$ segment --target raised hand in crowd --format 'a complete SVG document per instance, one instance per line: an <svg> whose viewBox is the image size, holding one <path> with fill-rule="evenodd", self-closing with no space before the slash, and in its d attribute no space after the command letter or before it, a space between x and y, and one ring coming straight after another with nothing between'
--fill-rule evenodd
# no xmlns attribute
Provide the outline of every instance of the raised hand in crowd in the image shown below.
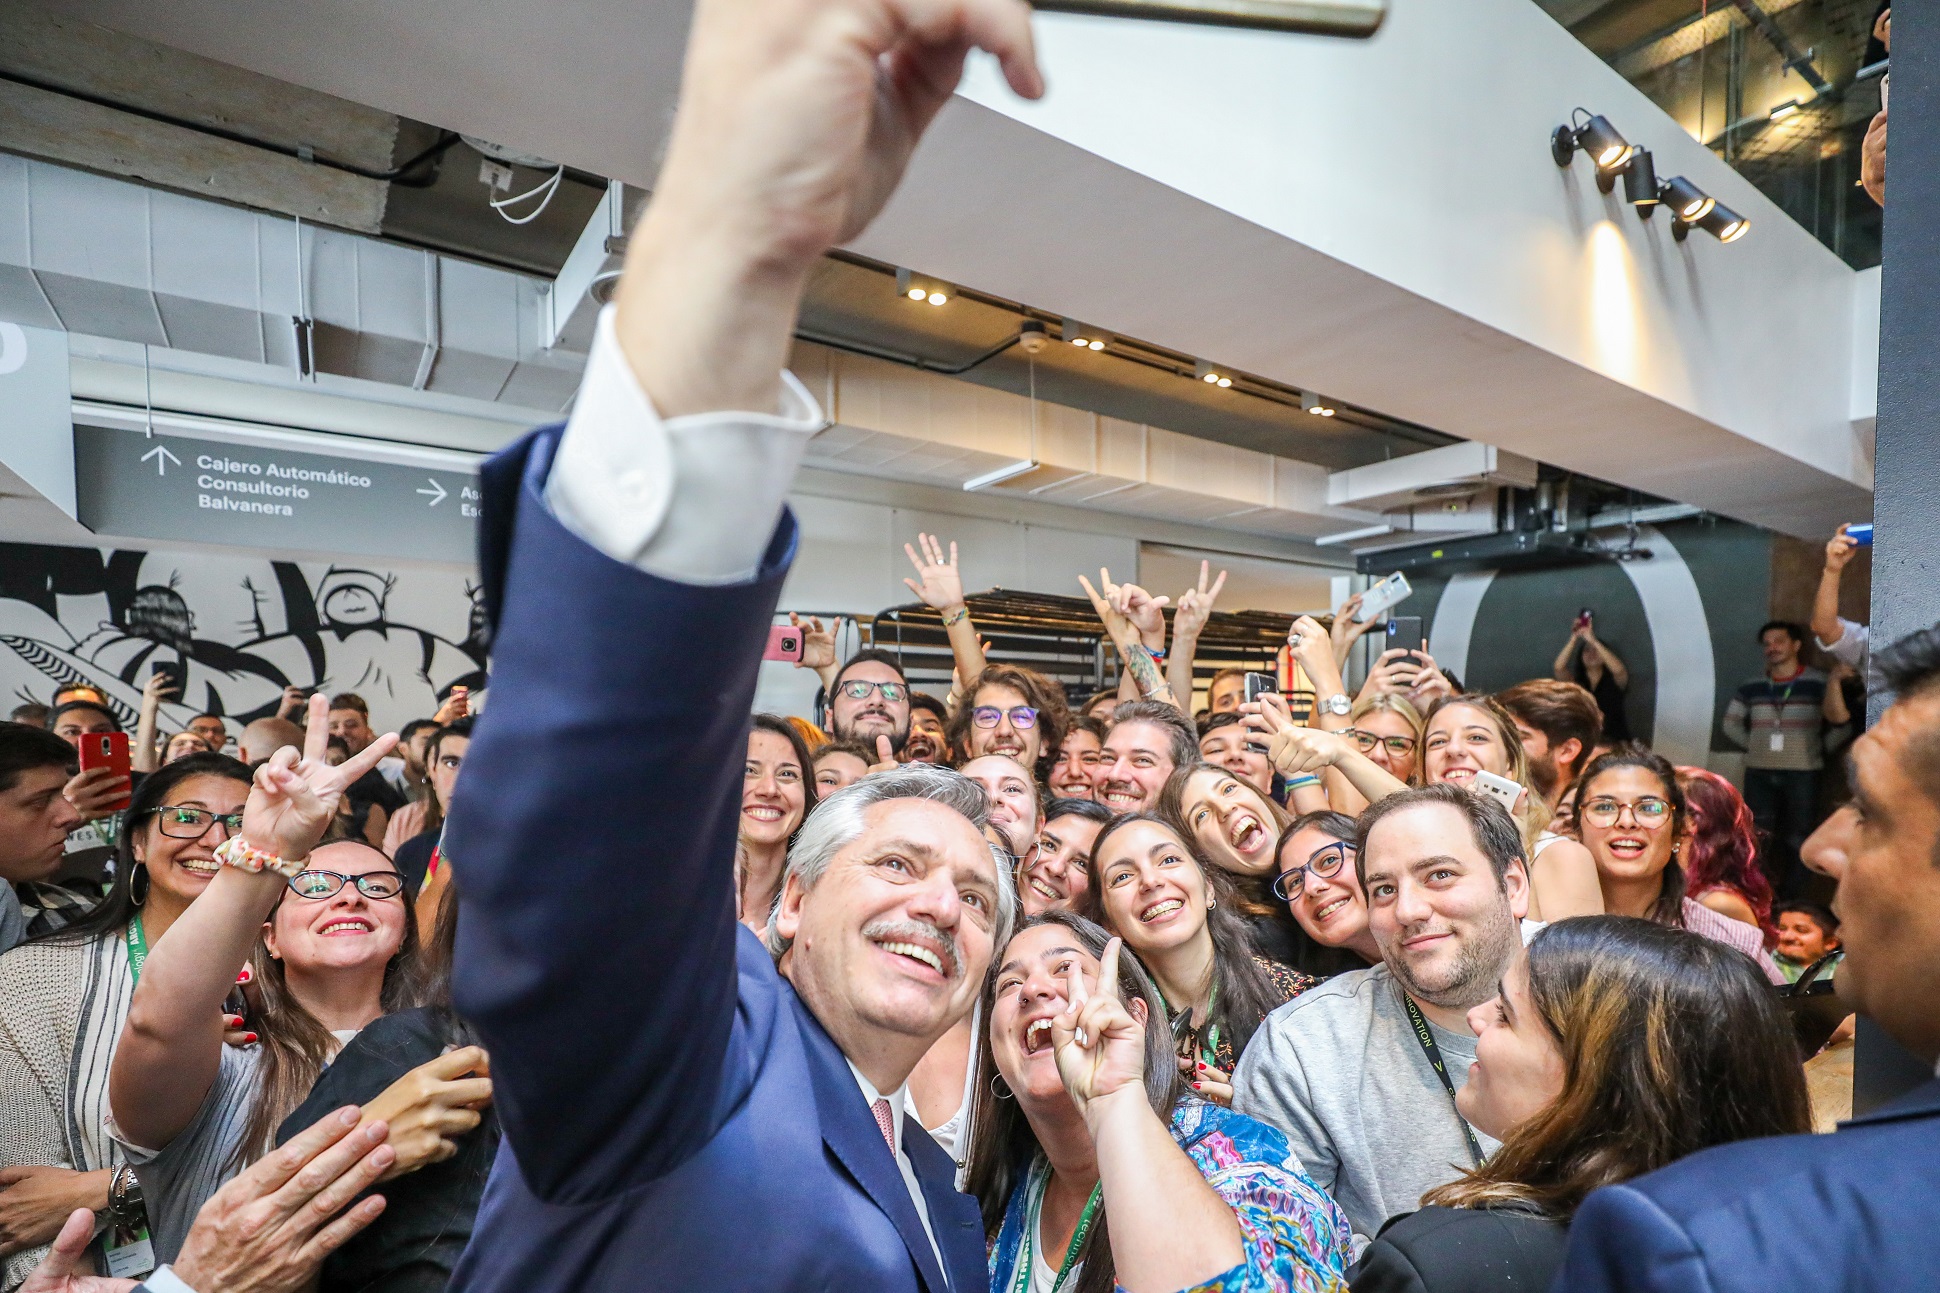
<svg viewBox="0 0 1940 1293"><path fill-rule="evenodd" d="M133 771L144 773L154 771L159 764L158 734L160 710L163 700L180 697L171 677L162 673L152 672L144 683L136 730L131 740L130 764Z"/></svg>
<svg viewBox="0 0 1940 1293"><path fill-rule="evenodd" d="M1313 685L1317 703L1314 725L1325 730L1343 730L1348 724L1346 710L1327 705L1330 698L1345 695L1346 691L1333 638L1312 616L1302 615L1290 627L1287 640L1290 656Z"/></svg>
<svg viewBox="0 0 1940 1293"><path fill-rule="evenodd" d="M892 742L888 736L878 735L875 740L876 761L869 765L864 775L895 769L899 764L892 747Z"/></svg>
<svg viewBox="0 0 1940 1293"><path fill-rule="evenodd" d="M275 717L283 721L296 722L301 720L306 712L310 697L310 691L302 686L291 685L284 687Z"/></svg>
<svg viewBox="0 0 1940 1293"><path fill-rule="evenodd" d="M1175 696L1191 696L1194 689L1194 661L1198 640L1213 611L1227 578L1227 571L1222 570L1212 579L1209 561L1202 560L1196 586L1188 587L1178 599L1172 624L1172 643L1166 662L1167 679Z"/></svg>
<svg viewBox="0 0 1940 1293"><path fill-rule="evenodd" d="M471 699L469 687L454 686L446 699L440 706L431 720L441 727L471 715Z"/></svg>
<svg viewBox="0 0 1940 1293"><path fill-rule="evenodd" d="M1347 652L1352 645L1373 628L1379 617L1364 623L1357 618L1363 603L1363 595L1358 593L1349 597L1335 613L1328 631L1336 660L1345 660Z"/></svg>
<svg viewBox="0 0 1940 1293"><path fill-rule="evenodd" d="M1268 758L1286 779L1320 775L1326 769L1335 769L1370 803L1407 788L1405 784L1367 757L1353 740L1344 734L1294 724L1288 716L1283 698L1269 694L1254 702L1262 730L1268 737Z"/></svg>
<svg viewBox="0 0 1940 1293"><path fill-rule="evenodd" d="M1101 592L1083 575L1078 578L1121 656L1127 677L1137 689L1139 696L1178 705L1173 691L1162 675L1150 649L1146 645L1142 630L1124 610L1122 586L1111 580L1108 568L1100 567Z"/></svg>
<svg viewBox="0 0 1940 1293"><path fill-rule="evenodd" d="M919 549L905 542L904 550L916 572L918 579L904 578L903 582L924 604L938 611L951 644L960 691L980 677L986 664L981 641L969 617L958 562L958 545L952 541L945 561L940 540L936 535L918 533Z"/></svg>
<svg viewBox="0 0 1940 1293"><path fill-rule="evenodd" d="M97 766L80 772L65 783L62 794L87 823L114 815L128 801L132 779L105 766Z"/></svg>

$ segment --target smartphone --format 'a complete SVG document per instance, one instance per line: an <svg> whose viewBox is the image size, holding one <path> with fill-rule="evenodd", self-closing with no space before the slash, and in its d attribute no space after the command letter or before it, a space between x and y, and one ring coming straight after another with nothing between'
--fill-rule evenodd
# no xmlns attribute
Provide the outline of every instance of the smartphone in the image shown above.
<svg viewBox="0 0 1940 1293"><path fill-rule="evenodd" d="M78 768L84 772L99 767L107 767L124 780L130 777L131 767L129 737L123 732L85 734L78 738ZM117 811L128 806L131 794L108 806Z"/></svg>
<svg viewBox="0 0 1940 1293"><path fill-rule="evenodd" d="M1587 607L1581 609L1577 615L1573 625L1574 629L1593 629L1594 621L1594 614L1592 609Z"/></svg>
<svg viewBox="0 0 1940 1293"><path fill-rule="evenodd" d="M1508 778L1484 771L1476 773L1471 785L1476 791L1485 794L1501 803L1505 810L1513 814L1524 789L1518 783Z"/></svg>
<svg viewBox="0 0 1940 1293"><path fill-rule="evenodd" d="M1030 0L1036 10L1071 13L1359 38L1369 37L1380 27L1386 16L1387 0L1202 0L1197 4L1178 0Z"/></svg>
<svg viewBox="0 0 1940 1293"><path fill-rule="evenodd" d="M1845 527L1846 536L1859 546L1872 546L1874 539L1874 523L1854 523Z"/></svg>
<svg viewBox="0 0 1940 1293"><path fill-rule="evenodd" d="M763 660L800 662L804 653L804 630L792 625L771 627L766 648L762 657Z"/></svg>
<svg viewBox="0 0 1940 1293"><path fill-rule="evenodd" d="M1256 700L1260 694L1276 692L1279 690L1276 679L1271 673L1249 672L1244 675L1244 702L1250 703Z"/></svg>
<svg viewBox="0 0 1940 1293"><path fill-rule="evenodd" d="M155 661L152 665L151 674L162 676L168 679L168 696L179 699L184 693L186 686L186 667L184 663L179 661Z"/></svg>
<svg viewBox="0 0 1940 1293"><path fill-rule="evenodd" d="M1390 617L1387 628L1387 650L1404 650L1412 654L1422 652L1424 645L1421 617Z"/></svg>
<svg viewBox="0 0 1940 1293"><path fill-rule="evenodd" d="M1382 614L1401 602L1411 595L1412 589L1403 573L1395 572L1369 588L1362 596L1362 603L1356 618L1359 623L1371 623Z"/></svg>

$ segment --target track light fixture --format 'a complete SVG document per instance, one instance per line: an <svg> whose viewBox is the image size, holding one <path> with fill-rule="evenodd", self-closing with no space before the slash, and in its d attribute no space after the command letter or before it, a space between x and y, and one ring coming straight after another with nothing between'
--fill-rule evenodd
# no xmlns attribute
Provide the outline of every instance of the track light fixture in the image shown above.
<svg viewBox="0 0 1940 1293"><path fill-rule="evenodd" d="M1208 384L1222 388L1229 388L1234 384L1231 374L1202 359L1195 364L1195 377Z"/></svg>
<svg viewBox="0 0 1940 1293"><path fill-rule="evenodd" d="M1062 322L1061 333L1064 340L1070 344L1096 352L1105 350L1109 342L1109 335L1102 330L1093 328L1067 316Z"/></svg>
<svg viewBox="0 0 1940 1293"><path fill-rule="evenodd" d="M947 303L956 293L955 286L935 278L916 274L905 268L898 268L896 273L898 293L912 301L939 306Z"/></svg>
<svg viewBox="0 0 1940 1293"><path fill-rule="evenodd" d="M1337 410L1313 393L1302 393L1302 407L1308 414L1324 417L1336 417Z"/></svg>
<svg viewBox="0 0 1940 1293"><path fill-rule="evenodd" d="M1692 227L1700 228L1713 235L1722 243L1731 243L1743 237L1749 228L1749 220L1712 200L1711 205L1703 215L1692 221L1678 219L1673 222L1673 237L1680 242L1685 241Z"/></svg>
<svg viewBox="0 0 1940 1293"><path fill-rule="evenodd" d="M1568 168L1575 153L1579 148L1589 154L1599 171L1615 174L1630 157L1634 149L1605 117L1591 114L1579 107L1572 115L1572 123L1557 127L1552 136L1552 155L1558 166Z"/></svg>
<svg viewBox="0 0 1940 1293"><path fill-rule="evenodd" d="M1636 208L1640 217L1649 219L1660 200L1659 187L1654 168L1654 159L1649 149L1637 149L1626 164L1623 173L1626 200Z"/></svg>
<svg viewBox="0 0 1940 1293"><path fill-rule="evenodd" d="M1695 224L1702 220L1715 205L1715 200L1698 188L1685 177L1677 176L1661 183L1659 190L1660 200L1676 219L1686 224Z"/></svg>

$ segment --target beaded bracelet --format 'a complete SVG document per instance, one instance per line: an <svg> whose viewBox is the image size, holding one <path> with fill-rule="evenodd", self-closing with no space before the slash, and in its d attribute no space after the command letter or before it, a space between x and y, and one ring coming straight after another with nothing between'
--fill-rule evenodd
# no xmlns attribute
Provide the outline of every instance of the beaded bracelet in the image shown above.
<svg viewBox="0 0 1940 1293"><path fill-rule="evenodd" d="M255 874L268 869L286 877L292 877L303 871L303 859L287 860L275 854L249 847L240 836L232 836L217 847L213 852L215 860L224 865Z"/></svg>
<svg viewBox="0 0 1940 1293"><path fill-rule="evenodd" d="M962 621L968 614L967 607L960 607L953 612L942 616L942 625L947 629Z"/></svg>

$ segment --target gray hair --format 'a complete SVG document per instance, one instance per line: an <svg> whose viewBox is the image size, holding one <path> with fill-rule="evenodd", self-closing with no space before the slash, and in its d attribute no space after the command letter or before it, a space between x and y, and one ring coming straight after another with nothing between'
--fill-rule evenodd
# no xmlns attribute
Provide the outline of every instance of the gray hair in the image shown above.
<svg viewBox="0 0 1940 1293"><path fill-rule="evenodd" d="M981 833L987 826L989 800L980 786L952 769L924 764L910 764L866 776L821 800L801 827L789 852L782 888L791 875L805 892L815 887L835 857L865 831L867 810L875 805L897 799L926 799L954 809ZM1011 860L989 844L997 878L997 902L992 925L993 947L1001 948L1008 940L1018 905ZM781 893L779 889L768 920L765 943L778 959L792 942L779 936L776 925Z"/></svg>

